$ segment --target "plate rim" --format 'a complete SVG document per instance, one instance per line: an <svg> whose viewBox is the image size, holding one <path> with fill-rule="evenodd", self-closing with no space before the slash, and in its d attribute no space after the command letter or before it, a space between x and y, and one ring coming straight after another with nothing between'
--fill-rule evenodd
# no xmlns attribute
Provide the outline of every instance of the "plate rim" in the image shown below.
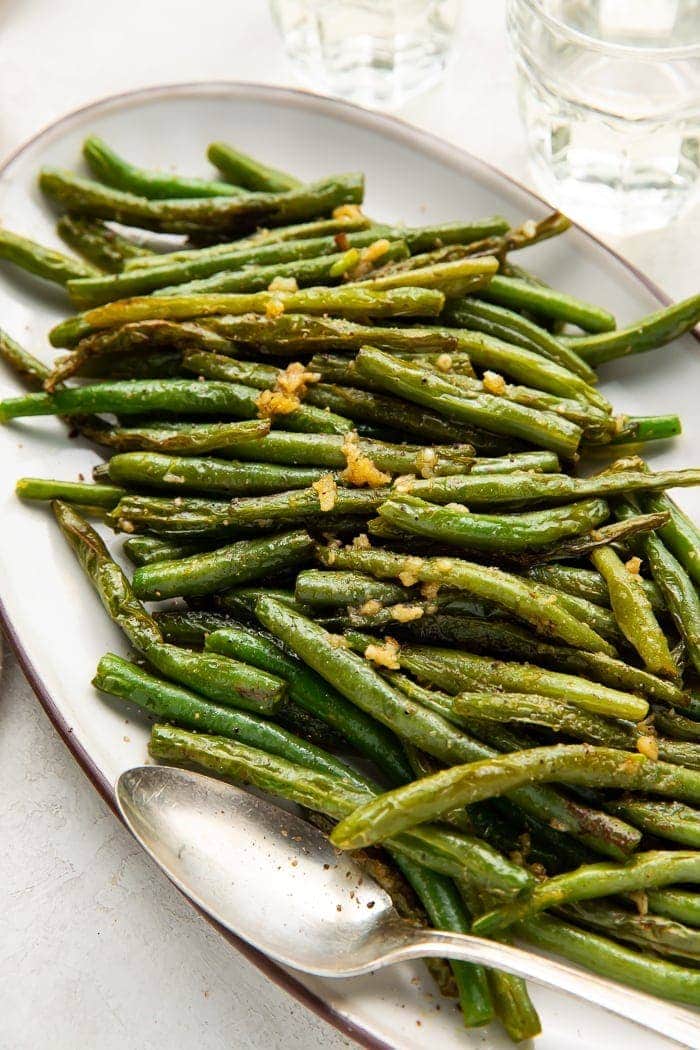
<svg viewBox="0 0 700 1050"><path fill-rule="evenodd" d="M504 180L532 200L553 210L554 206L528 187L493 164L431 132L427 131L396 115L375 111L347 101L300 88L243 80L205 80L175 82L130 89L105 95L73 109L47 123L3 158L0 164L0 180L4 177L9 167L37 142L90 113L133 102L190 93L224 92L233 97L247 94L271 100L297 101L304 105L319 104L332 116L371 128L385 129L390 137L396 138L396 132L409 133L419 150L429 156L446 156L485 176ZM341 1013L273 960L227 930L205 912L182 890L169 879L184 899L238 951L277 985L329 1024L368 1050L397 1050L393 1043L388 1043ZM98 793L125 827L115 801L114 787L98 767L86 748L76 737L21 641L0 594L0 627L33 691L58 734ZM661 304L668 305L672 300L658 285L620 253L580 224L572 221L572 226L619 263ZM700 327L690 333L700 342Z"/></svg>

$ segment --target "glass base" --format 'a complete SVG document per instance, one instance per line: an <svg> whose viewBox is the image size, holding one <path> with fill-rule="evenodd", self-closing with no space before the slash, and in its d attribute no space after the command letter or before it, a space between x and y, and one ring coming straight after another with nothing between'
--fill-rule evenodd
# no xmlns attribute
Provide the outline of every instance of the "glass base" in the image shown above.
<svg viewBox="0 0 700 1050"><path fill-rule="evenodd" d="M537 188L546 199L572 219L593 230L614 236L621 236L649 231L665 227L679 215L695 195L693 187L686 185L643 186L620 189L595 179L580 178L573 174L560 177L534 152L530 159L530 166Z"/></svg>

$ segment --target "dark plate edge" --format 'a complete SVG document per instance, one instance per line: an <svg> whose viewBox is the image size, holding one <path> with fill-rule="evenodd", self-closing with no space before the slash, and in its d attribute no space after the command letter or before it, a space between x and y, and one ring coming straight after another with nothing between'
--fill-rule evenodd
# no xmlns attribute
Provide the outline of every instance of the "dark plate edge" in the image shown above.
<svg viewBox="0 0 700 1050"><path fill-rule="evenodd" d="M370 124L402 128L428 147L426 152L434 152L436 148L453 153L484 173L497 175L540 204L551 207L543 198L495 166L459 147L398 117L374 112L354 104L300 89L276 86L248 81L196 81L151 86L108 95L73 110L47 125L9 154L0 165L0 178L14 160L46 133L57 129L74 118L106 104L176 92L185 92L189 89L252 90L273 99L276 95L319 99L334 109L348 112ZM379 1039L335 1010L267 956L232 934L204 912L179 889L196 911L262 972L301 1003L335 1028L369 1050L396 1050L392 1045ZM121 818L116 805L113 787L104 777L67 722L21 643L0 595L0 625L28 681L54 727L90 781L115 814ZM594 234L575 222L571 225L620 263L663 305L672 301L650 278ZM700 341L700 328L691 333Z"/></svg>

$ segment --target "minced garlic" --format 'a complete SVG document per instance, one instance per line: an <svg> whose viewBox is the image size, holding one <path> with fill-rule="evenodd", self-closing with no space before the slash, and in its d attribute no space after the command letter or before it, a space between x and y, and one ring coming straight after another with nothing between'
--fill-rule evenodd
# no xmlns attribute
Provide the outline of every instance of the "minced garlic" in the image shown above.
<svg viewBox="0 0 700 1050"><path fill-rule="evenodd" d="M301 362L292 362L277 375L276 389L286 394L301 398L305 396L308 385L319 382L321 378L321 373L309 371Z"/></svg>
<svg viewBox="0 0 700 1050"><path fill-rule="evenodd" d="M644 918L648 913L648 898L646 892L643 890L636 890L628 893L628 897L632 900L636 907L639 915Z"/></svg>
<svg viewBox="0 0 700 1050"><path fill-rule="evenodd" d="M410 493L412 485L415 480L414 475L400 475L395 479L393 487L398 493Z"/></svg>
<svg viewBox="0 0 700 1050"><path fill-rule="evenodd" d="M659 755L659 750L657 741L654 736L646 735L637 738L637 750L646 757L657 762Z"/></svg>
<svg viewBox="0 0 700 1050"><path fill-rule="evenodd" d="M299 288L297 280L293 277L284 277L278 274L271 282L268 286L268 291L273 292L297 292Z"/></svg>
<svg viewBox="0 0 700 1050"><path fill-rule="evenodd" d="M298 397L288 395L280 391L264 390L257 396L256 403L259 418L272 418L276 415L284 415L292 413L299 408L300 402Z"/></svg>
<svg viewBox="0 0 700 1050"><path fill-rule="evenodd" d="M337 493L337 486L333 475L329 473L320 478L318 481L312 483L312 488L318 493L320 509L323 512L328 512L332 510L335 505Z"/></svg>
<svg viewBox="0 0 700 1050"><path fill-rule="evenodd" d="M506 388L506 384L503 376L492 371L486 370L483 375L483 388L489 393L498 396L502 396L505 392Z"/></svg>
<svg viewBox="0 0 700 1050"><path fill-rule="evenodd" d="M359 205L353 204L344 204L333 209L332 218L341 220L346 219L351 220L363 218L363 214Z"/></svg>
<svg viewBox="0 0 700 1050"><path fill-rule="evenodd" d="M435 449L431 448L423 448L416 454L416 468L422 477L427 479L434 476L434 472L437 461L437 453Z"/></svg>
<svg viewBox="0 0 700 1050"><path fill-rule="evenodd" d="M360 550L367 550L371 549L371 543L366 533L361 533L354 537L352 541L352 548Z"/></svg>
<svg viewBox="0 0 700 1050"><path fill-rule="evenodd" d="M353 431L344 436L342 449L347 465L341 476L348 483L359 487L364 485L375 488L387 485L391 480L390 475L379 470L368 456L362 454L359 445L359 438L357 432Z"/></svg>
<svg viewBox="0 0 700 1050"><path fill-rule="evenodd" d="M446 353L440 353L436 359L435 364L438 370L445 373L451 371L453 362L451 356Z"/></svg>
<svg viewBox="0 0 700 1050"><path fill-rule="evenodd" d="M373 644L368 645L364 652L364 657L377 665L385 667L391 670L396 670L400 669L399 655L400 647L397 641L387 636L383 645Z"/></svg>
<svg viewBox="0 0 700 1050"><path fill-rule="evenodd" d="M369 599L361 606L359 608L358 612L364 616L375 616L381 611L383 607L381 602L376 599Z"/></svg>
<svg viewBox="0 0 700 1050"><path fill-rule="evenodd" d="M265 304L265 313L268 318L274 319L282 315L285 309L283 301L278 297L273 295Z"/></svg>
<svg viewBox="0 0 700 1050"><path fill-rule="evenodd" d="M637 576L639 575L642 563L641 558L634 556L629 558L625 565L625 569L631 574Z"/></svg>
<svg viewBox="0 0 700 1050"><path fill-rule="evenodd" d="M414 574L408 571L402 571L398 577L402 585L406 587L411 587L415 585L418 581L418 577Z"/></svg>
<svg viewBox="0 0 700 1050"><path fill-rule="evenodd" d="M424 612L423 608L419 605L400 604L399 603L391 607L390 611L393 619L400 623L405 623L413 621L422 617Z"/></svg>

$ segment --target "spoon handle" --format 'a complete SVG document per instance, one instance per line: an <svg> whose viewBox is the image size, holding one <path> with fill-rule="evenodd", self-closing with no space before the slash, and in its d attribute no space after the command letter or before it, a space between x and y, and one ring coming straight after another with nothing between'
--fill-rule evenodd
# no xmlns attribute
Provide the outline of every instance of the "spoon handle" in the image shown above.
<svg viewBox="0 0 700 1050"><path fill-rule="evenodd" d="M388 963L401 959L440 956L484 965L490 968L502 970L552 989L565 992L592 1003L690 1048L700 1048L700 1014L674 1003L656 998L609 980L509 945L468 935L439 931L427 931L409 928L404 931L403 944L383 956L381 962Z"/></svg>

